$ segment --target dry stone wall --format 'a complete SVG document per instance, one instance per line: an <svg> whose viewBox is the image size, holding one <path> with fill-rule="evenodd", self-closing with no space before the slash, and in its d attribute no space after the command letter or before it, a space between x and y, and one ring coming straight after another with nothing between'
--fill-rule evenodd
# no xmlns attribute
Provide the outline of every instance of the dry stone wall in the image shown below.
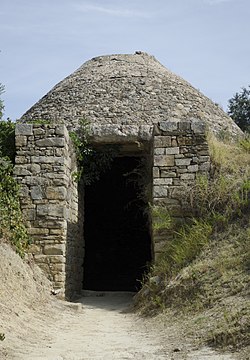
<svg viewBox="0 0 250 360"><path fill-rule="evenodd" d="M80 289L75 274L77 272L82 279L83 236L78 236L81 232L78 207L78 194L77 183L72 179L72 175L76 169L76 161L67 128L63 125L16 124L16 148L17 152L15 170L15 175L21 186L21 204L28 231L33 240L30 250L39 266L47 273L55 288L61 290L63 296L68 293L72 293Z"/></svg>
<svg viewBox="0 0 250 360"><path fill-rule="evenodd" d="M187 198L185 195L190 188L194 185L198 174L208 175L210 168L210 161L209 150L206 138L206 129L205 124L200 121L194 120L189 120L178 122L173 120L171 121L161 122L155 127L154 140L154 156L153 179L153 202L155 206L164 206L176 221L181 221L190 215L189 210L191 205L187 203ZM170 231L164 231L160 230L154 232L155 254L160 253L166 241L172 240Z"/></svg>
<svg viewBox="0 0 250 360"><path fill-rule="evenodd" d="M30 250L39 266L47 273L55 288L61 290L61 295L69 298L76 293L81 293L83 278L84 244L83 230L84 218L84 185L79 187L72 177L77 168L77 163L74 150L70 140L67 128L61 124L24 124L18 123L16 127L16 156L15 175L21 186L21 206L29 233L33 240ZM174 120L158 122L155 126L147 125L136 126L128 125L113 125L97 126L92 128L92 141L100 144L115 143L123 145L124 156L128 149L132 150L132 156L140 154L149 158L151 177L152 201L155 206L164 206L175 219L179 221L190 215L188 211L189 206L184 195L190 187L194 185L198 174L208 175L210 167L210 161L208 145L206 139L206 126L199 120L194 119L178 121ZM153 232L152 237L153 246L156 257L162 250L162 246L171 239L171 233L161 230Z"/></svg>

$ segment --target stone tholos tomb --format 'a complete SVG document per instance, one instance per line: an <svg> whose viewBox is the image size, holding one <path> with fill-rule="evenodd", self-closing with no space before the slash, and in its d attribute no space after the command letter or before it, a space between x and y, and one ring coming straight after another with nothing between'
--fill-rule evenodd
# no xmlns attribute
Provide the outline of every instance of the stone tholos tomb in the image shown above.
<svg viewBox="0 0 250 360"><path fill-rule="evenodd" d="M53 282L55 289L60 289L63 296L70 298L84 289L97 290L137 290L140 286L140 282L147 267L161 251L166 241L172 237L163 231L154 231L152 227L151 207L164 207L177 223L189 216L185 194L190 186L194 185L198 174L209 175L210 160L206 134L208 129L216 133L227 131L234 135L241 133L235 124L220 108L185 81L169 71L152 56L137 51L134 55L114 55L97 57L87 62L61 82L24 114L16 127L16 156L15 175L21 185L21 206L28 230L33 240L30 250L35 260ZM108 168L100 174L100 178L89 185L75 181L74 175L77 170L76 153L68 132L78 131L82 118L89 122L89 143L100 150L112 145L118 146L119 150Z"/></svg>

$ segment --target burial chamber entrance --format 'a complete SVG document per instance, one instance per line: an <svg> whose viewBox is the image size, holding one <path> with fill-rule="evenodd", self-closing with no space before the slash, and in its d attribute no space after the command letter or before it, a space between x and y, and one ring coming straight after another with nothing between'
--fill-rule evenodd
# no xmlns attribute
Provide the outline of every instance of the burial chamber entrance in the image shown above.
<svg viewBox="0 0 250 360"><path fill-rule="evenodd" d="M110 168L101 174L100 179L87 186L80 185L75 179L74 175L78 170L76 153L65 124L17 124L15 129L16 137L16 162L14 171L15 177L20 185L20 203L27 230L33 241L29 249L35 261L45 272L53 284L54 289L63 297L70 299L76 294L80 294L82 289L99 290L136 290L140 288L140 282L149 262L161 254L169 235L168 229L156 228L157 221L162 221L153 213L154 231L151 230L151 220L148 204L152 204L155 208L163 206L173 218L184 219L189 216L189 205L183 201L183 194L195 184L197 175L209 176L210 160L205 124L195 119L176 122L175 120L163 121L156 125L93 125L91 141L93 145L101 147L111 144L119 145L120 152L114 157Z"/></svg>
<svg viewBox="0 0 250 360"><path fill-rule="evenodd" d="M136 291L140 288L142 279L152 258L151 224L148 205L152 185L146 182L151 181L150 170L150 159L148 155L126 154L126 155L114 157L109 169L101 173L100 179L84 187L84 232L85 250L83 276L83 289L107 291Z"/></svg>

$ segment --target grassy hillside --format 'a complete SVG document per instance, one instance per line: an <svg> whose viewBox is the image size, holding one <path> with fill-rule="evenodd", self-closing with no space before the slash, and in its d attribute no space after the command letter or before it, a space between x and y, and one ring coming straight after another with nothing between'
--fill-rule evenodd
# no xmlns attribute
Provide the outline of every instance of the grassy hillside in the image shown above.
<svg viewBox="0 0 250 360"><path fill-rule="evenodd" d="M210 181L203 177L198 178L195 186L186 196L191 205L192 211L190 222L175 232L173 240L167 243L163 253L156 261L146 279L143 287L136 297L136 306L143 315L153 315L162 313L165 319L173 319L182 323L188 333L202 342L221 348L246 351L250 344L250 291L249 286L250 272L250 144L248 139L243 140L240 144L232 144L219 141L210 136L209 141L213 165ZM161 221L163 229L167 226L171 228L171 219L167 221ZM156 220L159 229L159 208ZM162 208L162 214L166 215Z"/></svg>

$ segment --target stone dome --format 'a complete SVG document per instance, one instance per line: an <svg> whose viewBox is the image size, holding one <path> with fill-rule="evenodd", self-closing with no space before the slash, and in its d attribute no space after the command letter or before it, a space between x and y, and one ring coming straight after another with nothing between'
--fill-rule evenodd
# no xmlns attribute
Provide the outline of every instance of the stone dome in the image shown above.
<svg viewBox="0 0 250 360"><path fill-rule="evenodd" d="M115 124L126 125L151 125L166 120L176 120L199 119L207 123L213 132L228 131L234 135L240 134L241 131L229 116L218 106L183 79L167 69L152 56L142 52L136 52L135 54L99 56L88 61L78 69L59 83L21 117L22 122L41 119L56 122L65 123L69 129L77 128L80 119L84 118L95 125Z"/></svg>

